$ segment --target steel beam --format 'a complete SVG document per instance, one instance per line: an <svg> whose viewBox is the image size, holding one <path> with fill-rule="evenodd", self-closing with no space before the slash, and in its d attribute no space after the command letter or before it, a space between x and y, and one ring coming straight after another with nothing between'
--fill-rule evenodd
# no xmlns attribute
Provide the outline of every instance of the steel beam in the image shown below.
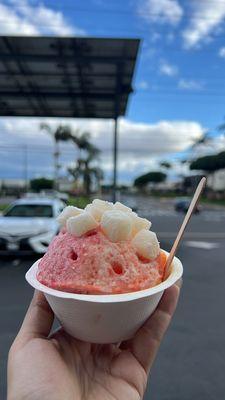
<svg viewBox="0 0 225 400"><path fill-rule="evenodd" d="M35 76L40 77L57 77L62 78L64 77L64 73L60 73L60 72L55 73L50 71L44 72L28 72L27 70L26 75L27 77L31 77ZM101 80L101 79L110 78L115 78L116 80L116 74L103 72L98 74L99 73L91 73L83 72L83 76L86 78L97 78ZM13 71L9 73L2 71L0 71L0 76L7 77L19 77L23 76L21 73L17 72L13 72ZM74 72L68 72L68 76L75 78L75 77L79 78L79 74L78 74ZM132 76L132 74L126 74L122 74L124 75L122 76L130 79Z"/></svg>
<svg viewBox="0 0 225 400"><path fill-rule="evenodd" d="M62 99L67 98L65 99L76 98L86 98L87 96L91 99L107 101L114 101L116 96L116 93L92 93L74 92L70 93L66 92L58 93L60 92L53 93L55 92L41 92L43 91L37 92L23 90L23 92L19 91L13 91L1 91L1 96L5 98L18 98L16 99L26 96L35 97L43 97L57 99ZM130 93L125 92L120 94L120 96L126 96Z"/></svg>
<svg viewBox="0 0 225 400"><path fill-rule="evenodd" d="M118 64L122 62L135 62L136 57L123 56L122 57L98 56L92 56L84 55L80 56L71 54L72 55L65 55L65 61L73 63L78 62L82 64L94 63L111 64ZM6 61L13 61L14 56L18 60L22 62L50 62L57 63L62 61L58 54L46 55L32 54L14 53L13 58L12 55L4 52L0 52L0 59Z"/></svg>
<svg viewBox="0 0 225 400"><path fill-rule="evenodd" d="M113 153L113 202L115 203L117 199L117 160L118 142L118 118L116 117L114 121L114 134Z"/></svg>

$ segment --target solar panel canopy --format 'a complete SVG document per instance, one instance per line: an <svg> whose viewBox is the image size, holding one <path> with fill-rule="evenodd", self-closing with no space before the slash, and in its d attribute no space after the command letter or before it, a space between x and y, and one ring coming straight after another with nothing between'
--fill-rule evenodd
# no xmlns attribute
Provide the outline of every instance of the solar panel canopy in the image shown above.
<svg viewBox="0 0 225 400"><path fill-rule="evenodd" d="M64 117L81 118L114 118L125 114L129 95L132 91L132 81L139 44L139 39L83 38L67 37L63 38L55 37L0 36L0 116Z"/></svg>

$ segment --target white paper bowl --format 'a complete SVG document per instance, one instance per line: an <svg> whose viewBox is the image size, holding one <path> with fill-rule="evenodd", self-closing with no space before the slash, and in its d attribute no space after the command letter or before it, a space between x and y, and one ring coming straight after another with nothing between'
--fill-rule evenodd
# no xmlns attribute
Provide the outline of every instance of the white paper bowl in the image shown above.
<svg viewBox="0 0 225 400"><path fill-rule="evenodd" d="M172 266L172 271L168 279L156 286L145 290L125 294L103 295L88 295L68 293L52 289L40 283L36 277L39 260L35 262L26 274L26 279L32 287L44 293L47 300L59 321L66 331L71 335L81 340L96 343L116 343L131 338L135 333L153 312L157 306L165 289L173 285L182 276L183 268L179 259L175 257Z"/></svg>

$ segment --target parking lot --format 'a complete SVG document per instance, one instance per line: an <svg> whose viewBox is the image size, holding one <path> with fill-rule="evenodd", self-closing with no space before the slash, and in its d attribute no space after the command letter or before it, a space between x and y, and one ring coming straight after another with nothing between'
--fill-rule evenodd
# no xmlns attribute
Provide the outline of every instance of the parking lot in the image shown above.
<svg viewBox="0 0 225 400"><path fill-rule="evenodd" d="M151 374L145 398L153 400L188 400L192 399L205 400L215 400L224 398L225 388L224 378L225 362L225 348L224 344L225 332L224 306L225 302L225 259L225 212L221 210L206 210L193 218L179 250L179 256L184 266L184 281L179 304L174 320L160 350L159 354ZM1 318L0 349L1 383L0 398L5 400L6 392L6 367L7 353L11 343L19 327L33 292L24 279L24 274L36 258L13 258L8 259L0 258L0 302ZM174 213L172 208L162 203L156 207L156 203L152 202L147 205L140 204L141 213L152 220L153 224L152 229L158 233L162 248L169 250L184 215Z"/></svg>

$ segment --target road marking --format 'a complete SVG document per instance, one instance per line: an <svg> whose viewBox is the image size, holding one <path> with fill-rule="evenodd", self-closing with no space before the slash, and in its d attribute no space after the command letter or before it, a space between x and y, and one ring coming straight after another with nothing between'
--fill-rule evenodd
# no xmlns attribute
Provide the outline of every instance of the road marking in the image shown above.
<svg viewBox="0 0 225 400"><path fill-rule="evenodd" d="M184 244L185 246L197 248L208 250L211 250L220 247L220 245L219 243L215 243L199 241L185 241Z"/></svg>

